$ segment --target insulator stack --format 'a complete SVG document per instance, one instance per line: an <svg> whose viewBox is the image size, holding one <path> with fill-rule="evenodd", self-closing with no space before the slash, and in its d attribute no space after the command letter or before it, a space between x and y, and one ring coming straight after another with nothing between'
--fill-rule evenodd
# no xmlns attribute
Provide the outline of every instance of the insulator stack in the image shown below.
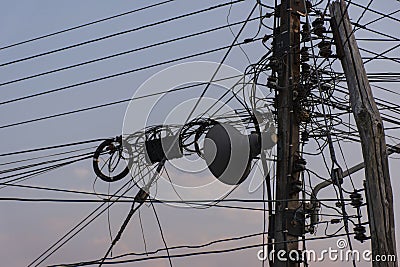
<svg viewBox="0 0 400 267"><path fill-rule="evenodd" d="M309 64L305 63L303 63L301 64L301 68L303 76L304 77L308 77L310 76L310 72L311 68Z"/></svg>
<svg viewBox="0 0 400 267"><path fill-rule="evenodd" d="M354 193L350 194L351 204L353 207L358 208L362 206L363 204L363 199L361 194L357 192L352 192Z"/></svg>
<svg viewBox="0 0 400 267"><path fill-rule="evenodd" d="M321 86L321 91L326 92L330 91L332 88L332 86L330 84L326 83L321 83L320 88Z"/></svg>
<svg viewBox="0 0 400 267"><path fill-rule="evenodd" d="M326 32L326 28L324 26L324 22L323 18L318 18L312 23L313 29L314 34L321 38L324 37L324 33Z"/></svg>
<svg viewBox="0 0 400 267"><path fill-rule="evenodd" d="M360 225L356 225L353 230L354 230L354 234L355 234L354 238L359 241L362 242L363 242L369 238L366 235L366 227L362 225L358 224Z"/></svg>
<svg viewBox="0 0 400 267"><path fill-rule="evenodd" d="M276 58L272 57L271 56L269 63L269 65L272 71L275 72L279 71L279 62Z"/></svg>
<svg viewBox="0 0 400 267"><path fill-rule="evenodd" d="M309 48L305 47L303 47L300 52L301 56L301 61L302 63L306 62L310 60L310 55L308 51L309 51Z"/></svg>
<svg viewBox="0 0 400 267"><path fill-rule="evenodd" d="M303 24L302 28L301 35L302 42L306 42L310 41L310 33L309 28L310 30L310 25L308 23L304 23L306 24Z"/></svg>
<svg viewBox="0 0 400 267"><path fill-rule="evenodd" d="M332 54L331 46L331 42L327 41L321 41L318 45L318 46L320 50L319 52L320 56L324 57L325 58L329 58Z"/></svg>
<svg viewBox="0 0 400 267"><path fill-rule="evenodd" d="M273 76L269 76L267 79L267 87L269 87L269 88L274 90L277 89L277 77Z"/></svg>
<svg viewBox="0 0 400 267"><path fill-rule="evenodd" d="M307 163L305 159L303 158L299 158L294 162L293 171L296 172L300 172L306 170L306 165Z"/></svg>

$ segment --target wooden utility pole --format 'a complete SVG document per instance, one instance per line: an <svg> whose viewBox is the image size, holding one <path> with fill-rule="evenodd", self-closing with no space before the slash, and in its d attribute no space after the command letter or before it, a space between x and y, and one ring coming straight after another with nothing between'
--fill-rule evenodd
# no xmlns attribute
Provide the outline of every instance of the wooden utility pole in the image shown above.
<svg viewBox="0 0 400 267"><path fill-rule="evenodd" d="M352 109L360 136L365 166L366 192L368 207L369 220L372 243L372 254L374 258L377 255L395 255L397 258L396 249L394 216L392 192L389 171L384 129L381 117L373 97L365 69L363 63L350 22L345 3L342 0L331 3L330 10L337 53L341 61L346 78L349 91ZM397 261L393 262L375 262L371 263L377 267L392 267L397 266Z"/></svg>
<svg viewBox="0 0 400 267"><path fill-rule="evenodd" d="M289 261L280 261L277 254L275 254L273 267L295 267L299 266L299 262L290 260L290 252L294 251L298 252L298 237L302 235L304 230L303 215L298 213L301 205L298 200L299 198L299 172L294 171L293 165L298 158L299 142L299 125L296 119L296 112L294 105L297 87L300 80L300 13L305 13L304 8L304 1L288 0L282 0L280 6L277 7L276 17L279 22L279 27L275 29L274 48L274 60L276 61L278 77L278 86L276 100L278 127L278 142L277 146L278 152L277 162L276 195L275 219L273 228L275 244L274 248L275 253L283 250L286 254L280 254ZM294 201L287 201L289 199Z"/></svg>

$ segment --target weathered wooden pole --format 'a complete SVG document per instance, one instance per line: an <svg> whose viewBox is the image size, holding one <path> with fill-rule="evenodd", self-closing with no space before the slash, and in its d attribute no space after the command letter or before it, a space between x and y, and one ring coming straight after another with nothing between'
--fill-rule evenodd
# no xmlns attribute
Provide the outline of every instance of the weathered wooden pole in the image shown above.
<svg viewBox="0 0 400 267"><path fill-rule="evenodd" d="M380 255L396 255L396 247L393 202L392 190L389 172L388 159L383 123L372 93L363 63L350 22L345 3L342 0L333 2L330 6L330 11L332 19L331 24L333 30L337 53L340 59L345 74L349 92L351 105L360 136L365 166L366 191L368 206L368 211L372 245L372 253L373 257ZM372 266L389 267L397 266L397 261L393 262L374 261Z"/></svg>
<svg viewBox="0 0 400 267"><path fill-rule="evenodd" d="M299 266L300 259L295 257L299 247L298 238L303 235L304 225L299 219L294 219L300 216L296 213L299 209L299 191L294 190L299 181L299 172L295 171L293 167L298 156L299 144L299 124L296 118L296 111L294 107L294 93L300 80L300 16L298 12L305 13L304 8L304 1L282 0L277 10L276 15L280 23L279 27L275 29L274 48L274 57L279 66L278 75L278 83L279 89L276 96L277 110L278 130L276 192L276 209L274 225L275 253L277 253L274 259L274 267L295 267Z"/></svg>

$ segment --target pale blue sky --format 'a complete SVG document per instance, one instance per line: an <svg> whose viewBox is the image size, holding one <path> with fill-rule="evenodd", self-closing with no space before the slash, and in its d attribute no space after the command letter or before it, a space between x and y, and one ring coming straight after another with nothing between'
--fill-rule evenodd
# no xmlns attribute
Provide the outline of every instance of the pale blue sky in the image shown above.
<svg viewBox="0 0 400 267"><path fill-rule="evenodd" d="M25 266L34 259L94 208L98 204L35 203L0 202L0 265L10 267ZM91 0L81 1L20 0L16 1L2 1L0 12L0 47L91 21L138 8L159 1L107 1ZM226 24L228 6L220 9L64 51L0 68L0 83L162 41ZM132 69L230 44L234 38L228 28L208 35L193 38L96 63L0 87L0 102ZM24 125L0 129L1 153L90 139L116 136L121 133L123 118L128 103ZM172 64L167 65L69 89L64 91L0 106L0 126L17 122L128 98L147 78ZM222 238L262 232L262 212L215 208L201 210L176 208L159 204L157 208L168 245L199 244ZM41 40L0 51L0 64L13 60L55 49L143 25L214 5L216 1L178 0L158 7ZM42 265L95 259L104 255L109 243L107 217L103 216L50 258ZM91 161L87 160L31 179L24 184L93 191L92 186L95 177L91 167ZM257 249L250 249L240 252L173 259L174 266L246 266L261 265L256 257ZM115 255L132 251L143 251L143 243L138 219L136 215L115 249ZM158 228L151 208L144 206L141 211L148 249L163 247ZM24 189L7 188L0 190L0 196L11 196L47 198L72 196L61 193L53 193ZM256 2L248 0L232 7L230 18L231 22L244 20ZM119 204L111 210L111 222L114 235L130 207L126 204ZM235 48L227 59L226 64L243 71L249 63L239 48ZM376 62L365 65L369 72L399 72L398 63ZM385 19L369 27L398 37L398 23ZM344 149L349 167L361 161L360 146L345 144ZM384 13L400 9L400 3L394 0L374 1L371 7ZM252 62L257 61L266 51L260 43L243 46ZM247 193L248 184L242 184L231 198L261 198L260 190L252 194ZM395 198L400 191L400 185L397 181L399 170L397 159L390 160ZM378 43L361 41L358 45L379 52L399 42ZM400 97L374 88L375 96L399 104ZM225 246L217 245L213 248L235 247L260 242L260 238L253 238L243 241L235 241ZM257 22L250 22L239 40L254 36L258 28ZM192 59L219 62L225 53L221 51ZM137 263L133 266L169 266L166 260ZM309 161L311 168L318 171L324 170L319 159ZM309 247L336 244L332 241L311 241ZM360 14L360 9L353 6L350 10L351 19L356 20ZM359 30L357 38L381 38ZM360 23L365 23L379 16L367 13ZM395 91L399 88L396 83L380 84ZM363 175L359 172L354 178L358 184L362 184ZM15 156L0 159L0 163L22 158ZM100 183L97 189L104 192L107 187ZM388 55L399 57L399 52L395 50ZM390 131L391 136L400 137L397 131ZM354 0L365 6L368 0ZM334 196L331 192L324 192L324 197ZM400 212L400 206L396 205L397 217ZM388 139L388 143L394 144L397 140ZM318 234L324 234L322 225Z"/></svg>

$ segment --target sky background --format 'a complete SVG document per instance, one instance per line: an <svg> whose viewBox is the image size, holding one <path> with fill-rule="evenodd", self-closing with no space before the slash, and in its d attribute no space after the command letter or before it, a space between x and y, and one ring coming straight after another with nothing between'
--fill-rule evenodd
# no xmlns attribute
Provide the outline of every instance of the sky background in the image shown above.
<svg viewBox="0 0 400 267"><path fill-rule="evenodd" d="M154 64L160 62L228 45L234 38L228 28L219 31L63 71L6 85L5 82L136 48L211 28L226 25L229 6L215 10L41 57L0 67L0 102ZM114 137L121 133L127 103L12 127L1 127L18 122L130 98L141 84L156 73L176 63L172 63L97 82L75 87L55 93L7 104L0 104L0 124L1 153L54 145L98 138ZM0 201L0 265L11 267L26 266L100 204L96 203L41 203ZM142 7L159 1L101 1L97 0L75 1L3 1L0 13L0 47ZM155 205L168 246L187 244L201 244L218 239L262 232L263 212L215 207L202 210ZM206 0L177 0L170 3L30 43L0 50L0 64L137 27L225 2ZM106 213L92 223L40 266L96 259L103 256L110 242ZM91 160L87 160L26 180L22 184L93 192L94 174ZM261 265L256 256L259 247L232 253L173 259L173 266L246 266ZM137 214L130 223L121 240L115 248L114 254L144 251L144 246ZM164 247L152 208L144 205L140 211L148 250ZM0 189L0 197L59 198L77 198L65 193L7 187ZM390 161L396 218L399 222L400 206L396 203L400 191L398 158L393 157ZM129 204L118 203L110 211L111 227L114 236L129 209ZM256 2L249 0L232 6L229 18L231 22L243 21ZM343 143L347 166L352 166L362 161L361 150L359 144ZM236 47L224 63L242 71L250 64L241 50ZM398 63L383 61L374 61L365 65L368 72L399 72ZM399 22L386 19L370 25L372 29L398 37ZM267 50L258 42L242 46L251 62L256 62ZM371 7L386 14L400 9L400 2L393 0L373 1ZM261 199L261 189L249 194L249 180L232 193L231 198ZM400 42L375 42L359 41L360 47L380 52ZM259 237L215 245L209 249L228 248L260 243ZM220 62L225 52L221 51L176 62L181 63L196 60ZM397 104L400 99L398 95L373 87L374 96ZM251 21L238 41L254 36L258 29L258 21ZM307 248L335 247L336 239L308 242ZM311 169L324 174L321 158L310 156L308 165ZM0 158L0 164L11 161L49 154L46 152ZM168 260L136 262L135 266L168 266ZM390 130L387 143L395 145L400 134L395 130ZM363 10L353 5L349 10L351 19L355 21ZM357 38L383 38L375 34L360 30L356 34ZM397 83L373 83L397 92ZM380 16L367 12L360 23L366 23ZM95 188L97 192L107 192L107 185L97 181ZM352 177L358 186L362 185L363 173L359 172ZM321 196L328 198L334 196L331 188L325 190ZM340 263L313 263L314 266L336 266ZM356 248L364 249L369 247L369 241L362 245L355 241ZM318 229L317 236L324 235L324 228L322 224ZM393 50L388 56L399 57L398 50ZM355 0L365 7L369 1ZM83 146L94 151L96 144ZM315 150L315 144L310 144L309 151ZM334 232L336 228L332 226L327 233ZM262 29L260 36L270 32ZM138 107L137 116L146 116L140 112ZM272 27L272 19L265 21ZM236 32L240 29L236 26L231 29ZM111 190L115 190L118 185L112 185ZM370 266L366 262L358 266ZM363 56L372 56L363 51ZM251 206L261 208L261 204Z"/></svg>

